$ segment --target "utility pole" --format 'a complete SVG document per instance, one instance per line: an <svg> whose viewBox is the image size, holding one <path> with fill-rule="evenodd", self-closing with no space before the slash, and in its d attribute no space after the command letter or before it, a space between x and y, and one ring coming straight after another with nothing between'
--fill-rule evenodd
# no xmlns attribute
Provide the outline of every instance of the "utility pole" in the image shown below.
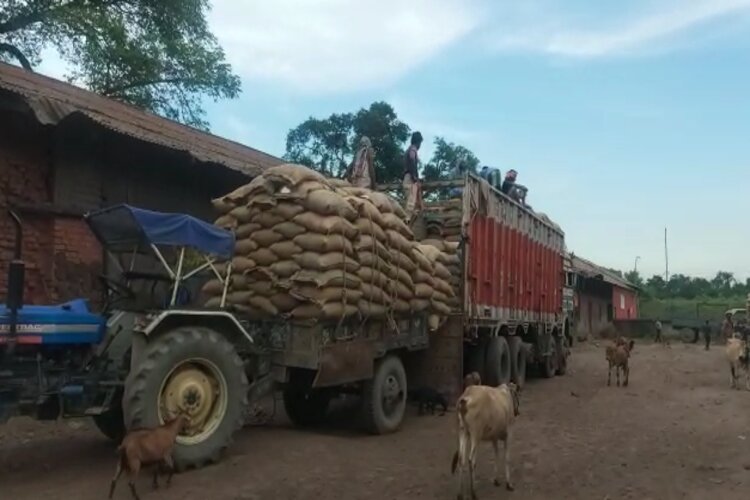
<svg viewBox="0 0 750 500"><path fill-rule="evenodd" d="M667 229L665 226L664 236L664 240L665 260L665 281L668 282L669 280L669 261L668 256Z"/></svg>
<svg viewBox="0 0 750 500"><path fill-rule="evenodd" d="M634 271L636 274L638 270L637 268L638 262L641 258L640 256L636 256L635 258L634 267Z"/></svg>

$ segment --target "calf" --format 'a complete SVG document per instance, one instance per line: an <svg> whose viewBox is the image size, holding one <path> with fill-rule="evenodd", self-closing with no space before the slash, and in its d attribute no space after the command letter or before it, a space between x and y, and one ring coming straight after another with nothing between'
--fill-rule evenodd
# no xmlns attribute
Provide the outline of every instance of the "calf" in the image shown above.
<svg viewBox="0 0 750 500"><path fill-rule="evenodd" d="M738 338L732 337L727 340L725 351L730 367L730 388L739 389L738 381L740 369L745 372L745 386L746 390L750 390L750 354L748 350L747 342Z"/></svg>
<svg viewBox="0 0 750 500"><path fill-rule="evenodd" d="M452 462L452 474L458 467L459 473L457 499L462 500L465 492L464 475L468 466L469 488L472 499L476 499L475 486L475 475L477 451L478 444L482 441L488 441L492 443L495 455L495 476L494 483L497 487L501 484L498 474L499 453L498 448L498 441L503 441L505 454L505 488L510 491L514 490L510 477L510 445L512 424L518 415L520 405L518 388L514 383L495 387L476 385L468 386L458 401L457 407L458 423L458 449L454 454Z"/></svg>
<svg viewBox="0 0 750 500"><path fill-rule="evenodd" d="M189 418L181 413L173 420L153 429L140 429L129 432L125 437L117 450L118 460L116 471L110 485L109 498L113 497L116 484L123 471L128 472L128 483L134 500L140 500L135 486L135 482L141 469L146 466L154 465L153 488L158 488L158 475L162 465L168 469L167 485L170 485L174 470L174 465L172 457L172 452L177 436L183 429Z"/></svg>
<svg viewBox="0 0 750 500"><path fill-rule="evenodd" d="M615 344L606 347L606 359L609 365L607 385L611 386L611 374L613 366L616 370L617 386L620 386L620 370L622 370L625 378L623 386L627 388L629 381L629 366L628 362L630 354L634 345L633 339L627 342L624 338L620 337Z"/></svg>

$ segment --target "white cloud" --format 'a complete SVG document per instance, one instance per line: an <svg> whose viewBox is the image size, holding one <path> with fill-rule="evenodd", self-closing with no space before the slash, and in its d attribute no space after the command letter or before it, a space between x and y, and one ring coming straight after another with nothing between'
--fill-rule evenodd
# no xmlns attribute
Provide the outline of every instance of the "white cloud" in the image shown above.
<svg viewBox="0 0 750 500"><path fill-rule="evenodd" d="M679 34L716 20L738 14L750 12L750 0L683 0L678 2L662 1L660 10L652 10L615 25L596 18L597 29L570 26L580 20L551 15L539 7L521 14L515 12L513 25L503 26L500 34L490 37L490 44L494 49L502 51L531 51L572 58L593 58L606 56L630 54L640 50L654 50L656 42L669 42ZM634 4L622 2L622 5L632 8ZM610 24L604 28L600 26Z"/></svg>
<svg viewBox="0 0 750 500"><path fill-rule="evenodd" d="M411 0L405 3L394 0L283 0L242 2L225 0L215 0L210 19L211 25L235 70L246 80L258 80L283 84L297 90L312 92L347 90L378 87L392 82L472 31L482 18L477 0Z"/></svg>

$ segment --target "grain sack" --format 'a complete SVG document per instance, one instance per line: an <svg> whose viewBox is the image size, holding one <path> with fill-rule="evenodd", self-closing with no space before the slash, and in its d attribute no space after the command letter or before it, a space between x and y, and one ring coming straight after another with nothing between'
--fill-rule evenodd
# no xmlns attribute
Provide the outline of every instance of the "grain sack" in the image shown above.
<svg viewBox="0 0 750 500"><path fill-rule="evenodd" d="M304 208L298 204L287 202L282 201L277 204L270 212L281 217L286 220L290 220L294 217L300 213L304 211Z"/></svg>
<svg viewBox="0 0 750 500"><path fill-rule="evenodd" d="M445 303L439 302L435 300L431 300L431 308L439 314L447 316L451 313L451 309Z"/></svg>
<svg viewBox="0 0 750 500"><path fill-rule="evenodd" d="M271 194L262 194L254 195L246 202L250 212L253 216L265 211L269 211L277 205L278 201L275 195Z"/></svg>
<svg viewBox="0 0 750 500"><path fill-rule="evenodd" d="M253 260L255 259L239 256L232 258L232 266L233 272L241 273L249 270L257 266L257 262Z"/></svg>
<svg viewBox="0 0 750 500"><path fill-rule="evenodd" d="M211 309L216 309L220 308L221 301L221 297L219 296L217 297L213 297L207 300L204 305L204 308Z"/></svg>
<svg viewBox="0 0 750 500"><path fill-rule="evenodd" d="M235 291L237 292L232 292L227 295L227 302L235 304L243 304L247 303L252 296L252 292L248 291Z"/></svg>
<svg viewBox="0 0 750 500"><path fill-rule="evenodd" d="M298 201L304 199L312 192L319 190L325 190L329 189L327 184L316 181L305 181L291 189L284 187L276 193L278 198L282 200L291 200Z"/></svg>
<svg viewBox="0 0 750 500"><path fill-rule="evenodd" d="M289 164L283 164L268 168L264 172L262 177L273 183L278 183L289 186L295 186L306 181L315 181L328 186L328 180L321 174L311 169L301 165Z"/></svg>
<svg viewBox="0 0 750 500"><path fill-rule="evenodd" d="M268 249L275 254L279 259L287 260L300 253L304 250L301 248L292 241L287 240L285 241L281 241L277 243L272 244Z"/></svg>
<svg viewBox="0 0 750 500"><path fill-rule="evenodd" d="M399 233L408 239L413 239L413 233L409 227L405 224L404 220L400 218L396 215L391 213L387 213L382 215L383 221L383 229L390 229Z"/></svg>
<svg viewBox="0 0 750 500"><path fill-rule="evenodd" d="M282 240L283 236L279 233L271 229L261 229L252 234L250 238L257 243L259 247L266 248Z"/></svg>
<svg viewBox="0 0 750 500"><path fill-rule="evenodd" d="M433 295L431 299L434 302L438 302L443 304L447 304L449 300L449 299L448 295L447 295L442 292L438 290L435 290Z"/></svg>
<svg viewBox="0 0 750 500"><path fill-rule="evenodd" d="M412 256L414 260L417 264L420 269L426 273L431 273L434 271L433 266L430 260L415 246L412 250Z"/></svg>
<svg viewBox="0 0 750 500"><path fill-rule="evenodd" d="M230 278L230 285L232 290L247 290L247 286L249 282L247 275L243 274L233 274Z"/></svg>
<svg viewBox="0 0 750 500"><path fill-rule="evenodd" d="M377 286L366 283L362 283L360 286L361 294L363 299L369 302L377 304L388 304L390 300L386 292L381 288Z"/></svg>
<svg viewBox="0 0 750 500"><path fill-rule="evenodd" d="M446 237L446 242L452 243L456 243L460 242L462 238L461 235L450 235Z"/></svg>
<svg viewBox="0 0 750 500"><path fill-rule="evenodd" d="M309 212L304 212L294 217L293 221L303 227L313 232L323 234L341 234L351 240L357 236L357 229L352 224L342 217L334 216L322 216Z"/></svg>
<svg viewBox="0 0 750 500"><path fill-rule="evenodd" d="M254 307L271 316L275 316L278 314L278 310L276 306L271 302L269 298L259 295L255 295L250 297L248 301L249 305Z"/></svg>
<svg viewBox="0 0 750 500"><path fill-rule="evenodd" d="M419 242L423 245L431 246L441 251L445 251L446 247L444 242L442 240L434 239L426 239Z"/></svg>
<svg viewBox="0 0 750 500"><path fill-rule="evenodd" d="M458 252L459 244L454 242L446 242L445 245L445 251L450 254L453 254Z"/></svg>
<svg viewBox="0 0 750 500"><path fill-rule="evenodd" d="M424 299L415 298L410 301L410 307L412 311L417 312L421 312L426 310L430 308L430 300Z"/></svg>
<svg viewBox="0 0 750 500"><path fill-rule="evenodd" d="M259 265L262 266L267 267L280 260L279 257L267 248L261 248L249 254L248 253L248 257L253 260Z"/></svg>
<svg viewBox="0 0 750 500"><path fill-rule="evenodd" d="M389 286L391 280L386 275L381 272L376 270L371 267L361 266L357 272L357 275L361 280L364 285L365 283L376 286L384 290Z"/></svg>
<svg viewBox="0 0 750 500"><path fill-rule="evenodd" d="M213 279L206 282L201 289L202 294L209 297L222 294L224 286L220 280L216 279Z"/></svg>
<svg viewBox="0 0 750 500"><path fill-rule="evenodd" d="M266 193L268 194L273 193L273 186L262 176L257 176L248 183L236 189L223 197L225 199L236 204L245 200L252 195Z"/></svg>
<svg viewBox="0 0 750 500"><path fill-rule="evenodd" d="M393 265L404 270L409 273L412 273L416 271L417 267L411 259L405 254L399 251L391 251L391 261Z"/></svg>
<svg viewBox="0 0 750 500"><path fill-rule="evenodd" d="M392 213L404 220L406 216L401 206L397 202L387 195L383 193L375 191L369 191L367 194L367 198L371 200L381 213L385 214Z"/></svg>
<svg viewBox="0 0 750 500"><path fill-rule="evenodd" d="M415 283L423 283L430 286L430 287L435 288L435 280L432 275L427 273L421 269L417 269L413 274L413 279Z"/></svg>
<svg viewBox="0 0 750 500"><path fill-rule="evenodd" d="M417 248L427 257L429 261L433 263L437 261L439 257L442 252L437 248L433 246L429 245L421 244L417 244Z"/></svg>
<svg viewBox="0 0 750 500"><path fill-rule="evenodd" d="M345 179L333 178L332 179L328 179L328 181L333 187L340 188L352 187L351 183Z"/></svg>
<svg viewBox="0 0 750 500"><path fill-rule="evenodd" d="M280 278L288 278L292 276L301 270L301 267L293 260L281 260L270 265L270 271Z"/></svg>
<svg viewBox="0 0 750 500"><path fill-rule="evenodd" d="M266 296L270 296L275 292L273 284L271 281L252 281L247 284L247 289L255 294Z"/></svg>
<svg viewBox="0 0 750 500"><path fill-rule="evenodd" d="M248 318L252 319L263 318L267 316L264 312L254 307L248 305L238 304L232 304L227 308Z"/></svg>
<svg viewBox="0 0 750 500"><path fill-rule="evenodd" d="M277 310L282 313L286 313L292 310L299 305L299 301L287 293L276 293L269 297L270 301Z"/></svg>
<svg viewBox="0 0 750 500"><path fill-rule="evenodd" d="M434 288L424 283L417 283L414 289L415 293L414 293L417 298L426 299L431 299L435 293Z"/></svg>
<svg viewBox="0 0 750 500"><path fill-rule="evenodd" d="M329 303L321 306L314 304L305 304L295 307L290 313L291 318L297 320L330 319L339 319L351 316L357 314L359 310L356 306L349 304L345 305L341 303Z"/></svg>
<svg viewBox="0 0 750 500"><path fill-rule="evenodd" d="M442 263L447 266L450 270L450 267L456 267L460 266L460 259L458 255L456 254L448 254L446 251L442 254L445 255L445 259Z"/></svg>
<svg viewBox="0 0 750 500"><path fill-rule="evenodd" d="M354 196L349 196L345 198L349 204L355 208L360 217L376 224L381 227L384 225L383 217L380 211L367 199Z"/></svg>
<svg viewBox="0 0 750 500"><path fill-rule="evenodd" d="M319 288L330 287L359 288L362 280L356 275L339 269L334 269L329 271L323 272L304 270L297 273L289 280L295 285L301 285L314 286Z"/></svg>
<svg viewBox="0 0 750 500"><path fill-rule="evenodd" d="M290 290L290 295L302 301L309 301L321 305L332 303L339 303L356 304L362 297L362 292L358 289L338 287L331 287L319 288L315 286L303 286L301 287L296 287Z"/></svg>
<svg viewBox="0 0 750 500"><path fill-rule="evenodd" d="M324 254L320 254L311 252L304 252L294 256L294 260L304 269L319 271L326 271L334 269L343 269L349 272L356 272L360 265L356 261L342 253L338 252L332 252Z"/></svg>
<svg viewBox="0 0 750 500"><path fill-rule="evenodd" d="M396 248L407 255L411 255L415 244L413 241L410 241L398 232L391 229L386 229L385 231L389 245L394 248Z"/></svg>
<svg viewBox="0 0 750 500"><path fill-rule="evenodd" d="M258 249L259 247L257 243L253 240L249 238L245 238L237 241L235 245L235 253L241 255L245 255Z"/></svg>
<svg viewBox="0 0 750 500"><path fill-rule="evenodd" d="M318 190L309 193L307 197L302 201L302 205L313 213L326 216L338 216L351 221L357 219L357 213L351 205L341 196L333 191L322 190Z"/></svg>
<svg viewBox="0 0 750 500"><path fill-rule="evenodd" d="M258 230L262 228L260 224L254 223L243 224L238 226L235 231L235 237L238 239L244 239L249 237L253 233Z"/></svg>
<svg viewBox="0 0 750 500"><path fill-rule="evenodd" d="M284 239L290 240L299 235L307 232L307 230L301 226L293 222L288 221L277 225L272 228L272 230L282 235Z"/></svg>
<svg viewBox="0 0 750 500"><path fill-rule="evenodd" d="M360 235L353 246L357 253L365 251L373 253L380 256L390 256L390 253L386 247L381 243L371 236L367 235Z"/></svg>
<svg viewBox="0 0 750 500"><path fill-rule="evenodd" d="M214 225L225 229L232 230L238 226L237 220L230 215L223 215L214 221Z"/></svg>
<svg viewBox="0 0 750 500"><path fill-rule="evenodd" d="M393 266L391 266L384 269L383 272L393 281L398 281L406 286L411 290L415 289L414 288L414 282L410 274L403 269L398 268Z"/></svg>
<svg viewBox="0 0 750 500"><path fill-rule="evenodd" d="M444 280L449 280L451 277L451 275L447 268L439 262L435 262L434 265L435 276Z"/></svg>
<svg viewBox="0 0 750 500"><path fill-rule="evenodd" d="M228 215L235 218L239 223L248 223L253 215L255 215L255 213L245 206L239 206L234 208L230 211Z"/></svg>
<svg viewBox="0 0 750 500"><path fill-rule="evenodd" d="M365 235L369 235L373 237L377 240L381 242L387 242L387 236L382 227L375 223L369 220L362 218L360 218L355 221L354 226L360 233Z"/></svg>
<svg viewBox="0 0 750 500"><path fill-rule="evenodd" d="M351 256L355 255L353 250L352 243L342 235L335 234L327 235L316 233L306 233L295 237L293 241L297 245L303 250L317 253L342 252Z"/></svg>
<svg viewBox="0 0 750 500"><path fill-rule="evenodd" d="M441 318L440 316L435 314L430 314L427 321L429 331L434 331L438 330L441 324Z"/></svg>
<svg viewBox="0 0 750 500"><path fill-rule="evenodd" d="M379 270L388 270L390 267L389 262L384 258L389 256L388 254L381 256L376 255L371 252L363 251L358 253L358 260L360 265L368 267ZM396 279L394 273L393 279Z"/></svg>
<svg viewBox="0 0 750 500"><path fill-rule="evenodd" d="M401 314L406 314L411 312L410 299L404 300L398 299L393 302L392 308L396 313Z"/></svg>
<svg viewBox="0 0 750 500"><path fill-rule="evenodd" d="M235 208L236 204L232 202L226 197L221 197L213 200L211 202L216 212L222 215L226 214Z"/></svg>
<svg viewBox="0 0 750 500"><path fill-rule="evenodd" d="M286 220L280 216L273 213L269 211L265 211L258 214L252 217L251 221L258 224L263 228L270 229Z"/></svg>
<svg viewBox="0 0 750 500"><path fill-rule="evenodd" d="M360 300L357 305L358 308L361 315L365 317L384 317L387 313L388 309L386 306L369 302L365 300Z"/></svg>
<svg viewBox="0 0 750 500"><path fill-rule="evenodd" d="M413 291L414 287L409 288L408 286L399 281L391 281L391 289L392 293L398 296L398 298L403 299L407 301L412 299L414 296ZM408 303L407 308L408 310Z"/></svg>
<svg viewBox="0 0 750 500"><path fill-rule="evenodd" d="M434 288L436 292L441 294L445 296L445 300L442 301L446 302L450 298L455 296L452 286L446 281L442 279L435 279L434 282L435 283Z"/></svg>

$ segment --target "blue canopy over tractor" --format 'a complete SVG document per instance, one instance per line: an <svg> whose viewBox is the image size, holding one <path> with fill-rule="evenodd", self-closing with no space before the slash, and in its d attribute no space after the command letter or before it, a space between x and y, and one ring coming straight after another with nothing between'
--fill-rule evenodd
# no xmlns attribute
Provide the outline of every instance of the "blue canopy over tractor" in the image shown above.
<svg viewBox="0 0 750 500"><path fill-rule="evenodd" d="M234 252L235 238L233 233L186 214L162 213L121 204L87 214L85 218L92 231L105 248L112 251L132 251L137 248L145 250L154 245L189 247L207 254L226 259L231 258Z"/></svg>

